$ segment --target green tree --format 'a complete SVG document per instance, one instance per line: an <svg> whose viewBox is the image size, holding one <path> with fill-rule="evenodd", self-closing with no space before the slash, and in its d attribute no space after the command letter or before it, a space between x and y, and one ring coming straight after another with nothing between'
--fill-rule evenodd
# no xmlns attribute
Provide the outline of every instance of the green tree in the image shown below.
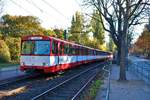
<svg viewBox="0 0 150 100"><path fill-rule="evenodd" d="M11 58L10 60L10 54L8 46L6 45L5 41L0 39L0 62L10 62Z"/></svg>
<svg viewBox="0 0 150 100"><path fill-rule="evenodd" d="M20 54L21 40L18 36L18 38L11 37L7 37L6 39L5 37L5 41L7 45L9 48L10 55L11 59L11 61L19 62Z"/></svg>
<svg viewBox="0 0 150 100"><path fill-rule="evenodd" d="M71 37L70 35L69 40L74 41L78 43L82 43L81 42L80 38L84 28L84 20L83 15L79 12L78 11L74 14L76 15L73 15L71 25L70 31Z"/></svg>
<svg viewBox="0 0 150 100"><path fill-rule="evenodd" d="M91 30L93 34L94 40L95 38L97 42L101 45L103 45L104 41L104 33L105 35L104 29L102 23L103 25L103 22L101 14L98 14L100 13L96 10L94 10L93 13L91 21L91 26L92 30Z"/></svg>
<svg viewBox="0 0 150 100"><path fill-rule="evenodd" d="M44 30L44 28L42 28L39 20L37 20L39 19L33 16L15 16L5 15L3 16L2 17L2 26L0 28L1 30L3 35L6 36L20 37L21 36L35 34L43 34Z"/></svg>
<svg viewBox="0 0 150 100"><path fill-rule="evenodd" d="M115 52L116 47L111 37L109 35L109 41L107 45L108 51L113 52Z"/></svg>
<svg viewBox="0 0 150 100"><path fill-rule="evenodd" d="M57 37L56 33L52 30L50 29L48 29L44 31L44 35L48 36Z"/></svg>
<svg viewBox="0 0 150 100"><path fill-rule="evenodd" d="M55 28L53 31L55 32L57 38L64 39L64 30L63 29L59 29Z"/></svg>

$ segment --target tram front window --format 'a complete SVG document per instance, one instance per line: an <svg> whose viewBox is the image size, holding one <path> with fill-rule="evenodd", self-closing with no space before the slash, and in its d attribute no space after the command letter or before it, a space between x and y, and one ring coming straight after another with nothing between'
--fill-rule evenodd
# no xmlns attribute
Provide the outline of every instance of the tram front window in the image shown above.
<svg viewBox="0 0 150 100"><path fill-rule="evenodd" d="M22 44L22 54L50 54L50 41L24 41Z"/></svg>

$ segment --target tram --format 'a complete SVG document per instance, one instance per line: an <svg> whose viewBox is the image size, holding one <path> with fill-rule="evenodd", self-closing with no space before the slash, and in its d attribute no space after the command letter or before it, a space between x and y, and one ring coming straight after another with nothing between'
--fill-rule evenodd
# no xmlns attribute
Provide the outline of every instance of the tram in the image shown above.
<svg viewBox="0 0 150 100"><path fill-rule="evenodd" d="M40 70L44 72L45 73L53 73L61 71L78 66L79 65L97 61L102 60L106 60L112 58L112 56L110 52L101 51L97 49L92 48L78 44L77 44L63 40L48 36L36 35L29 35L31 36L26 36L22 38L21 43L21 49L20 66L20 70L23 71L32 70L32 69L36 70Z"/></svg>

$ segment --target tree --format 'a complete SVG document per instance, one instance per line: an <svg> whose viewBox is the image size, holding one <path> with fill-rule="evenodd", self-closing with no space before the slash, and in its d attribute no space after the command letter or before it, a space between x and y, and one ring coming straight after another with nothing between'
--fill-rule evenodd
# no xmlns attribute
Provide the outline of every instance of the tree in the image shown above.
<svg viewBox="0 0 150 100"><path fill-rule="evenodd" d="M148 6L149 0L83 0L84 3L89 6L93 6L99 11L100 17L102 14L102 16L105 20L106 24L105 25L103 24L105 31L109 32L114 42L117 47L118 53L118 58L120 66L120 75L119 80L126 80L125 66L125 62L127 58L126 50L127 44L127 35L129 31L129 28L134 25L141 24L141 17L143 18L144 16L142 15ZM108 25L108 27L105 26Z"/></svg>
<svg viewBox="0 0 150 100"><path fill-rule="evenodd" d="M18 37L26 35L37 34L43 34L44 30L44 28L42 28L40 23L38 19L39 18L37 18L33 16L15 16L5 15L3 16L2 17L2 26L0 28L2 32L2 33L4 36L8 36L9 34L9 36Z"/></svg>
<svg viewBox="0 0 150 100"><path fill-rule="evenodd" d="M56 35L57 38L64 39L64 30L62 29L58 29L56 28L53 30Z"/></svg>
<svg viewBox="0 0 150 100"><path fill-rule="evenodd" d="M107 45L108 51L113 52L114 54L116 47L111 37L109 35L109 41Z"/></svg>
<svg viewBox="0 0 150 100"><path fill-rule="evenodd" d="M103 23L103 21L101 17L102 17L101 14L99 14L98 10L94 10L93 13L92 17L91 22L92 31L94 39L96 39L97 42L101 45L103 45L104 41L104 29L102 25Z"/></svg>
<svg viewBox="0 0 150 100"><path fill-rule="evenodd" d="M10 59L10 54L9 49L5 42L5 41L0 39L0 62L10 62L11 58Z"/></svg>
<svg viewBox="0 0 150 100"><path fill-rule="evenodd" d="M7 35L7 39L6 37L5 41L9 49L11 60L11 61L15 62L19 62L20 55L21 47L21 38L17 37L19 38L13 37L8 37Z"/></svg>
<svg viewBox="0 0 150 100"><path fill-rule="evenodd" d="M80 37L81 33L82 34L84 28L84 24L83 21L84 23L83 15L79 12L78 11L74 14L76 15L73 15L71 25L70 31L71 37L70 35L69 40L77 42L77 43L81 43L80 40L81 35Z"/></svg>
<svg viewBox="0 0 150 100"><path fill-rule="evenodd" d="M44 35L48 36L57 37L56 33L52 30L50 29L48 29L44 31Z"/></svg>
<svg viewBox="0 0 150 100"><path fill-rule="evenodd" d="M149 39L150 35L150 32L147 28L146 26L145 29L141 35L142 36L139 36L138 40L135 42L134 47L135 48L134 51L135 53L143 55L146 57L150 57L150 37Z"/></svg>

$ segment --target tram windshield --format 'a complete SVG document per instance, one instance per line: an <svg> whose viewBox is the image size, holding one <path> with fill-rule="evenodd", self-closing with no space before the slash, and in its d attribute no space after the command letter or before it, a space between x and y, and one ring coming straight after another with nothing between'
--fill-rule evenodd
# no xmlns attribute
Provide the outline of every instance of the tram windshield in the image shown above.
<svg viewBox="0 0 150 100"><path fill-rule="evenodd" d="M50 54L50 41L23 41L22 46L22 54Z"/></svg>

